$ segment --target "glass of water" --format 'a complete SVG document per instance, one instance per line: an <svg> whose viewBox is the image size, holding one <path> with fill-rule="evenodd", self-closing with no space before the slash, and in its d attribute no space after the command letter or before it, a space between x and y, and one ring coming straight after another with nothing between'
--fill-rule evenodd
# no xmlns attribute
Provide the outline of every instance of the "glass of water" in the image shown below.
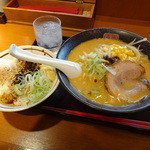
<svg viewBox="0 0 150 150"><path fill-rule="evenodd" d="M45 48L48 49L54 53L57 54L62 43L62 35L61 20L58 18L54 16L48 15L44 16L42 16L38 18L33 21L33 26L36 38L37 44L37 45Z"/></svg>

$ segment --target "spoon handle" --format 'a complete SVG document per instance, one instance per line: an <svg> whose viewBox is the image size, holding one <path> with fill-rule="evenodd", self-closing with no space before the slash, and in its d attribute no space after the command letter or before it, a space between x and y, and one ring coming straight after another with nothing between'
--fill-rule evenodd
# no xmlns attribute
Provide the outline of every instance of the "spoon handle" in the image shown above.
<svg viewBox="0 0 150 150"><path fill-rule="evenodd" d="M12 44L9 49L10 54L15 57L19 59L31 62L45 64L45 65L49 65L58 69L63 72L63 73L67 75L66 76L70 78L74 78L80 75L81 73L81 68L79 64L77 63L65 60L62 60L54 58L44 56L35 54L28 51L26 51L22 49L19 47L18 47L14 44Z"/></svg>

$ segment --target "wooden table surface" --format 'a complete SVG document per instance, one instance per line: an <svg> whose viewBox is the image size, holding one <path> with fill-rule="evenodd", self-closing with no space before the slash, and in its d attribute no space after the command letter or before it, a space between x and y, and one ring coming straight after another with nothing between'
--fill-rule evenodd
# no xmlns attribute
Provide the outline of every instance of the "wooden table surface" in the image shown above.
<svg viewBox="0 0 150 150"><path fill-rule="evenodd" d="M9 112L0 112L0 150L33 150L31 149L40 150L118 150L122 149L135 150L150 150L150 137L148 133L143 132L139 132L135 130L130 130L123 128L115 127L110 124L98 123L75 117L67 117L50 112L48 113L37 108L33 108L22 112L7 113ZM14 43L18 45L31 45L35 39L32 26L15 24L8 23L6 24L0 24L0 52L8 48L10 44ZM150 22L147 22L135 20L131 20L98 16L95 21L94 27L110 27L123 29L131 31L141 35L141 36L146 37L150 40ZM68 36L74 35L77 31L71 31L63 30L63 35Z"/></svg>

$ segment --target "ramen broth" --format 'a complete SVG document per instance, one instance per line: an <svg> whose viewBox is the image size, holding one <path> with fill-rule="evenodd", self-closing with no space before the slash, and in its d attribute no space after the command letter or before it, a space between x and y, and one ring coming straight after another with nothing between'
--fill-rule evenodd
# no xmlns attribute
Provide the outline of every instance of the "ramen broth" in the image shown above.
<svg viewBox="0 0 150 150"><path fill-rule="evenodd" d="M96 81L92 80L88 77L83 75L83 72L82 75L76 78L73 78L69 79L69 80L74 87L82 94L89 99L97 102L103 104L108 104L116 106L119 106L131 104L128 101L122 100L116 97L111 95L107 90L105 84L105 77L102 79L95 82ZM112 39L106 39L98 38L100 39L95 39L84 42L74 48L71 52L68 57L68 60L78 62L80 56L84 55L84 53L88 53L87 54L92 52L96 50L94 49L97 48L99 44L128 44L121 41ZM150 81L150 62L147 57L147 56L141 53L141 56L139 61L137 62L139 63L145 68L145 72L142 78L147 78L148 81ZM134 98L142 99L143 97L143 92L142 95L139 95L139 94ZM95 91L95 93L91 94L90 95L89 91ZM98 91L100 92L97 92Z"/></svg>

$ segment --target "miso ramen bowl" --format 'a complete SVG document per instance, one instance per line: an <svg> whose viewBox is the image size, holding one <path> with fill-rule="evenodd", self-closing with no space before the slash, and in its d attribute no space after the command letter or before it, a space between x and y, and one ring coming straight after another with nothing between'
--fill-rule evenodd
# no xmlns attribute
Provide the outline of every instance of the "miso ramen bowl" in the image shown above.
<svg viewBox="0 0 150 150"><path fill-rule="evenodd" d="M59 83L58 76L57 76L55 68L53 68L54 74L55 72L55 77L53 81L53 84L51 85L49 89L47 89L47 93L45 95L41 97L33 103L32 103L25 105L18 105L8 104L0 103L0 111L7 112L16 112L25 110L35 106L39 104L49 98L49 97L55 90L58 86ZM33 46L28 45L24 46L18 46L24 50L32 52L39 55L43 55L49 57L56 57L54 53L53 53L48 50L38 46ZM0 58L4 58L9 61L14 62L14 59L18 60L18 59L15 58L9 54L9 50L6 50L0 53ZM10 65L14 65L13 63ZM28 65L29 66L32 64ZM3 90L2 88L1 91ZM22 100L21 98L20 101ZM12 57L13 59L11 59ZM46 67L45 65L44 67ZM42 88L44 88L43 86Z"/></svg>
<svg viewBox="0 0 150 150"><path fill-rule="evenodd" d="M93 28L95 29L91 29L83 31L71 37L66 41L65 42L60 49L59 53L57 54L57 58L60 59L66 60L71 51L77 46L82 43L89 40L100 38L111 38L120 40L126 43L130 43L132 41L136 39L137 41L143 39L143 37L134 33L127 31L119 29L111 28ZM61 82L68 92L78 100L86 105L96 109L105 111L122 113L135 112L143 109L150 106L150 95L148 95L143 99L136 103L127 105L119 106L115 106L106 104L102 104L89 99L85 97L77 91L79 90L77 89L75 89L69 81L68 79L61 71L57 70L58 76ZM142 52L150 58L150 43L149 41L145 41L135 45L133 46L138 47L140 44L140 49L144 50Z"/></svg>

